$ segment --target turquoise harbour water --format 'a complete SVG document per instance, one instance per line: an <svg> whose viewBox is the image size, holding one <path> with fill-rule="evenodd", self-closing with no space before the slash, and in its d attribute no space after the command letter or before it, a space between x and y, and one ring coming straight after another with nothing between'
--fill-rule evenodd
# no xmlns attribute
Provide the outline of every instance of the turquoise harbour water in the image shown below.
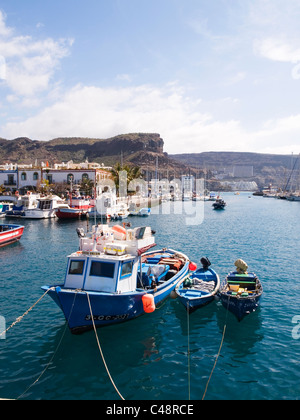
<svg viewBox="0 0 300 420"><path fill-rule="evenodd" d="M187 315L179 301L169 299L153 313L127 323L98 330L99 338L108 367L117 387L126 400L185 400L189 399L188 380L188 337L190 348L190 379L192 400L201 400L221 343L225 322L227 326L223 347L207 391L206 400L300 399L300 344L299 333L292 319L300 315L299 298L300 275L299 271L300 203L256 197L244 192L238 196L228 193L223 195L228 204L226 211L213 211L210 203L173 203L170 208L172 215L168 214L168 202L162 205L159 215L153 214L148 219L130 218L134 226L146 223L156 230L156 241L159 246L167 246L184 252L197 264L202 256L208 256L222 280L233 268L236 258L242 258L249 264L249 271L255 271L262 281L264 293L259 310L239 322L216 301L191 315L189 321L189 338ZM47 295L23 320L8 332L5 339L0 340L0 398L16 399L25 392L21 399L42 400L120 400L105 371L93 331L76 337L66 330L64 316ZM57 220L29 221L23 223L26 229L20 243L0 249L0 316L4 317L8 327L43 295L40 286L63 281L66 268L66 255L78 248L77 227L86 227L86 221L62 222ZM28 388L37 380L49 363L48 368L35 385ZM186 225L187 216L195 225ZM204 205L204 219L200 216Z"/></svg>

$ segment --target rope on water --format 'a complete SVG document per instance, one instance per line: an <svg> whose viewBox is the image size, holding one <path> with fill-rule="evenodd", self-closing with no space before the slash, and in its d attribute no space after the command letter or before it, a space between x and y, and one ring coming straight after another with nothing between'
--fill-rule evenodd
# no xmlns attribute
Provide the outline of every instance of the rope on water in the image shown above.
<svg viewBox="0 0 300 420"><path fill-rule="evenodd" d="M76 291L75 289L75 294L73 302L68 320L65 324L65 327L61 338L58 344L56 349L53 354L50 360L47 364L45 368L36 380L16 399L18 400L22 398L34 385L38 383L41 378L48 369L51 364L53 361L60 347L68 327L69 321L71 317L75 303L76 298L79 291L80 291L78 288ZM56 288L52 288L52 290L54 289ZM46 292L44 296L47 294Z"/></svg>
<svg viewBox="0 0 300 420"><path fill-rule="evenodd" d="M100 343L96 328L92 311L91 303L90 301L89 294L86 292L88 302L92 321L93 327L95 334L98 346L104 365L110 380L117 393L122 400L125 401L125 398L122 396L114 382L107 365L104 357L102 349Z"/></svg>
<svg viewBox="0 0 300 420"><path fill-rule="evenodd" d="M14 322L4 331L0 334L0 337L5 334L16 325L22 321L24 317L28 315L41 300L52 290L55 290L55 288L49 288L38 300L35 304L30 307L23 315L17 318L15 322Z"/></svg>
<svg viewBox="0 0 300 420"><path fill-rule="evenodd" d="M221 352L225 336L227 326L225 324L224 329L222 339L218 354L217 355L214 365L209 378L207 382L206 388L202 398L202 402L204 400L206 395L209 384L216 366Z"/></svg>
<svg viewBox="0 0 300 420"><path fill-rule="evenodd" d="M190 356L190 320L189 305L189 301L187 304L187 320L188 338L188 388L189 402L191 399L191 375Z"/></svg>
<svg viewBox="0 0 300 420"><path fill-rule="evenodd" d="M214 371L216 367L218 360L220 356L223 345L226 332L227 324L228 310L230 298L230 296L229 295L228 300L225 323L223 331L222 338L220 346L215 362L209 378L206 385L205 391L202 398L202 402L204 400L208 389L208 387Z"/></svg>

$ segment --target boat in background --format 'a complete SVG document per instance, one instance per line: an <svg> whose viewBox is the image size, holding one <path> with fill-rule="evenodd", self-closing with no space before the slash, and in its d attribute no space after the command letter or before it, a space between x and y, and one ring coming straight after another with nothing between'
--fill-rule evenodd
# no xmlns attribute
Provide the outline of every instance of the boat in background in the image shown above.
<svg viewBox="0 0 300 420"><path fill-rule="evenodd" d="M60 207L67 207L67 203L59 197L55 195L48 195L50 196L42 197L38 198L37 207L32 209L25 210L24 218L31 219L47 219L56 217L56 210Z"/></svg>
<svg viewBox="0 0 300 420"><path fill-rule="evenodd" d="M93 207L89 214L90 218L99 218L104 221L117 220L123 220L129 216L128 205L124 202L120 201L119 204L116 194L113 192L105 192L98 196L94 201Z"/></svg>
<svg viewBox="0 0 300 420"><path fill-rule="evenodd" d="M220 288L220 279L217 273L213 269L209 268L211 264L208 258L202 258L201 263L203 267L195 271L187 277L179 282L175 290L178 299L190 313L208 304L214 300Z"/></svg>
<svg viewBox="0 0 300 420"><path fill-rule="evenodd" d="M148 217L151 213L151 208L146 207L140 208L136 203L132 202L131 202L128 209L130 217L131 216Z"/></svg>
<svg viewBox="0 0 300 420"><path fill-rule="evenodd" d="M93 329L93 322L96 327L100 327L132 320L144 314L153 312L158 304L168 297L182 279L186 277L189 269L189 259L183 253L169 249L155 250L149 250L156 246L155 239L150 227L139 227L131 230L119 225L111 227L107 225L100 224L93 227L92 232L86 234L83 229L77 229L79 240L79 250L68 256L66 276L63 284L54 284L42 287L62 310L72 333L78 333Z"/></svg>
<svg viewBox="0 0 300 420"><path fill-rule="evenodd" d="M60 219L78 219L86 216L91 211L94 206L91 205L90 200L84 197L78 196L73 196L71 193L68 202L67 206L62 206L56 209L56 216Z"/></svg>
<svg viewBox="0 0 300 420"><path fill-rule="evenodd" d="M25 218L26 216L26 211L36 209L38 204L38 200L40 197L40 195L27 191L29 192L25 195L18 195L17 197L17 201L6 213L6 217L15 218Z"/></svg>
<svg viewBox="0 0 300 420"><path fill-rule="evenodd" d="M300 201L300 192L296 192L291 194L287 197L287 200L292 201Z"/></svg>
<svg viewBox="0 0 300 420"><path fill-rule="evenodd" d="M0 218L4 218L5 217L7 212L10 211L12 211L14 204L10 202L0 202Z"/></svg>
<svg viewBox="0 0 300 420"><path fill-rule="evenodd" d="M229 273L226 278L224 283L221 286L219 294L224 308L233 313L237 318L240 321L247 315L253 312L258 308L261 297L263 293L263 288L261 282L258 278L255 273L247 273L248 267L244 260L239 259L235 263L237 270Z"/></svg>
<svg viewBox="0 0 300 420"><path fill-rule="evenodd" d="M20 240L23 234L24 230L24 226L7 224L0 224L0 247L3 247L7 245L11 244Z"/></svg>
<svg viewBox="0 0 300 420"><path fill-rule="evenodd" d="M217 198L215 202L214 202L212 206L214 210L224 210L226 206L226 202L222 199L221 198Z"/></svg>

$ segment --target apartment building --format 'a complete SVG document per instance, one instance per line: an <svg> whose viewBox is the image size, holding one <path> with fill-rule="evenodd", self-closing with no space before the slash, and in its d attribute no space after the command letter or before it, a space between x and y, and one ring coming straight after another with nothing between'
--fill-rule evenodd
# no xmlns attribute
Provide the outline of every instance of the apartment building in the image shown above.
<svg viewBox="0 0 300 420"><path fill-rule="evenodd" d="M34 167L31 165L21 165L19 166L12 164L0 166L0 185L3 185L8 191L15 192L21 189L35 189L46 181L53 185L62 183L78 185L85 180L90 180L94 183L98 183L110 179L110 175L109 168L104 168L97 164L85 164L71 165L55 165L55 168L51 168L46 164L39 167Z"/></svg>

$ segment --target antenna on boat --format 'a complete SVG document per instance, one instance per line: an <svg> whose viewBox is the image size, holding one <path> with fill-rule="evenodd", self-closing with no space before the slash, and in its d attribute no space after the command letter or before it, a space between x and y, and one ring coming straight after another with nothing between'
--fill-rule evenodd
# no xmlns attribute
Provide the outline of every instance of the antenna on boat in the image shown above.
<svg viewBox="0 0 300 420"><path fill-rule="evenodd" d="M87 224L87 234L89 231L89 215L87 212L86 216Z"/></svg>

